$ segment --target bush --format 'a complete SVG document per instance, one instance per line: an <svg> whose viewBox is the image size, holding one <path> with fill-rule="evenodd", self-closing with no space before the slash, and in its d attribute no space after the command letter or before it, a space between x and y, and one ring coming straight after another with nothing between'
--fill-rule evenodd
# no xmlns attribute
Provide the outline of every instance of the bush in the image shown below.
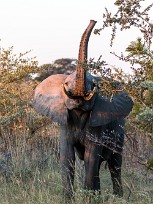
<svg viewBox="0 0 153 204"><path fill-rule="evenodd" d="M139 127L148 132L153 133L153 109L148 107L144 107L146 108L141 108L140 111L137 116L138 123Z"/></svg>

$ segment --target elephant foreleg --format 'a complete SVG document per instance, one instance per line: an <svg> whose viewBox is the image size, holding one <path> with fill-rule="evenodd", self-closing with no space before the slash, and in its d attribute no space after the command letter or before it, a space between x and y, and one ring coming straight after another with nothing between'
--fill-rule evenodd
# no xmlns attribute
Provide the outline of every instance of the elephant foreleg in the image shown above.
<svg viewBox="0 0 153 204"><path fill-rule="evenodd" d="M95 145L91 144L89 144L85 151L84 161L85 163L85 187L86 189L95 191L100 192L100 185L99 170L101 162L101 159L98 153L99 151L99 147L95 147Z"/></svg>
<svg viewBox="0 0 153 204"><path fill-rule="evenodd" d="M73 193L74 174L75 166L75 157L74 148L72 144L69 140L68 136L63 134L64 133L64 129L61 136L60 145L60 159L61 165L62 183L64 197L69 199L70 198L72 197Z"/></svg>
<svg viewBox="0 0 153 204"><path fill-rule="evenodd" d="M118 153L113 153L115 154L112 154L111 158L108 162L108 164L111 175L113 186L113 192L114 194L119 196L121 197L123 196L123 192L121 178L121 171L122 159L122 155Z"/></svg>

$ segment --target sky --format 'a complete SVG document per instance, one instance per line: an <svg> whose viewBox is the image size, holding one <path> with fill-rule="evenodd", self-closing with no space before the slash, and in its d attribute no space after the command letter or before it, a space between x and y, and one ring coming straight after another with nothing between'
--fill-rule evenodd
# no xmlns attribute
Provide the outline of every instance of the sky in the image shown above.
<svg viewBox="0 0 153 204"><path fill-rule="evenodd" d="M53 63L54 60L62 58L77 58L80 41L82 34L89 23L90 19L93 19L97 21L95 28L99 28L102 26L103 18L103 13L106 7L113 13L116 8L113 3L116 2L113 0L0 0L0 47L7 48L13 46L15 53L25 52L26 51L31 50L31 56L36 56L40 65L48 63ZM102 54L102 59L107 61L108 64L126 69L130 66L117 60L117 58L110 54L110 51L115 51L119 54L124 51L131 41L135 40L139 35L138 30L132 30L125 32L118 32L118 35L112 48L110 47L111 29L107 29L99 35L91 35L88 47L88 59L93 57L96 61ZM144 7L152 3L152 0L146 0L142 3ZM150 16L153 21L153 11Z"/></svg>

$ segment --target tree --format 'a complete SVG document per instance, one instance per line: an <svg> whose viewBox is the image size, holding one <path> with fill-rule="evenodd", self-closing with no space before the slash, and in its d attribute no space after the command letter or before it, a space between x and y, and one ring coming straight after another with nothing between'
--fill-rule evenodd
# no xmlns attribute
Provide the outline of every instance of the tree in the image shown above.
<svg viewBox="0 0 153 204"><path fill-rule="evenodd" d="M23 136L23 128L28 128L29 124L28 116L30 113L30 105L33 94L33 90L37 82L33 81L30 76L38 71L37 62L35 58L28 58L28 53L30 52L21 53L18 55L13 53L13 47L7 49L1 48L0 51L0 140L1 138L0 150L2 143L6 149L8 144L8 138L11 137L11 140L14 141L13 134L14 131L22 132ZM3 147L2 150L3 152Z"/></svg>
<svg viewBox="0 0 153 204"><path fill-rule="evenodd" d="M30 79L30 74L34 74L38 71L37 62L34 58L25 58L26 56L29 52L21 53L17 55L13 53L13 47L11 47L7 49L1 48L0 53L0 84L1 88L0 95L0 109L1 111L0 116L10 116L14 114L18 113L23 110L24 105L27 105L28 101L27 99L28 97L28 87L33 86L33 84L31 80Z"/></svg>
<svg viewBox="0 0 153 204"><path fill-rule="evenodd" d="M36 78L38 81L41 81L53 74L69 74L73 72L75 70L76 66L76 61L78 60L74 59L66 58L63 58L55 60L53 64L43 64L40 68L38 75Z"/></svg>

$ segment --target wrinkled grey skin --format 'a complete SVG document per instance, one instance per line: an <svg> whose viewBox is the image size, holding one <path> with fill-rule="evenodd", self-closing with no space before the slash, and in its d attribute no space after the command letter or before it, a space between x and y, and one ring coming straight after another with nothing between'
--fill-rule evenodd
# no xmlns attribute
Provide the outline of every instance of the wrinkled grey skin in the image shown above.
<svg viewBox="0 0 153 204"><path fill-rule="evenodd" d="M113 184L113 190L114 194L121 196L123 195L121 180L122 151L124 140L124 119L132 109L133 105L133 102L129 96L124 92L113 96L112 103L109 97L106 98L99 95L98 87L91 100L85 101L82 97L70 98L64 92L62 84L67 77L66 75L53 75L42 82L35 90L35 97L33 103L34 108L40 113L49 117L54 121L61 124L60 151L60 158L62 171L63 191L66 197L71 197L73 188L76 153L80 159L84 160L85 168L85 188L94 191L100 191L100 185L99 172L100 166L103 161L107 161L111 175ZM93 80L98 82L99 78L87 75L88 84L93 87ZM56 83L61 83L57 87Z"/></svg>
<svg viewBox="0 0 153 204"><path fill-rule="evenodd" d="M55 122L59 123L61 128L60 145L60 157L62 172L63 192L66 197L72 198L75 167L75 160L76 154L82 160L84 161L85 169L85 188L94 191L100 191L100 185L99 172L100 166L103 161L107 161L109 169L111 174L113 186L113 193L121 197L123 193L121 179L122 152L124 140L124 119L130 112L133 106L133 102L126 92L121 92L113 96L112 100L108 97L104 97L99 94L99 89L97 85L100 78L91 75L78 64L76 71L69 75L61 74L52 75L40 83L36 88L34 97L33 106L37 112L50 118ZM82 36L79 52L79 62L84 62L87 57L87 45L91 31L96 22L92 20ZM118 89L121 87L115 87Z"/></svg>

